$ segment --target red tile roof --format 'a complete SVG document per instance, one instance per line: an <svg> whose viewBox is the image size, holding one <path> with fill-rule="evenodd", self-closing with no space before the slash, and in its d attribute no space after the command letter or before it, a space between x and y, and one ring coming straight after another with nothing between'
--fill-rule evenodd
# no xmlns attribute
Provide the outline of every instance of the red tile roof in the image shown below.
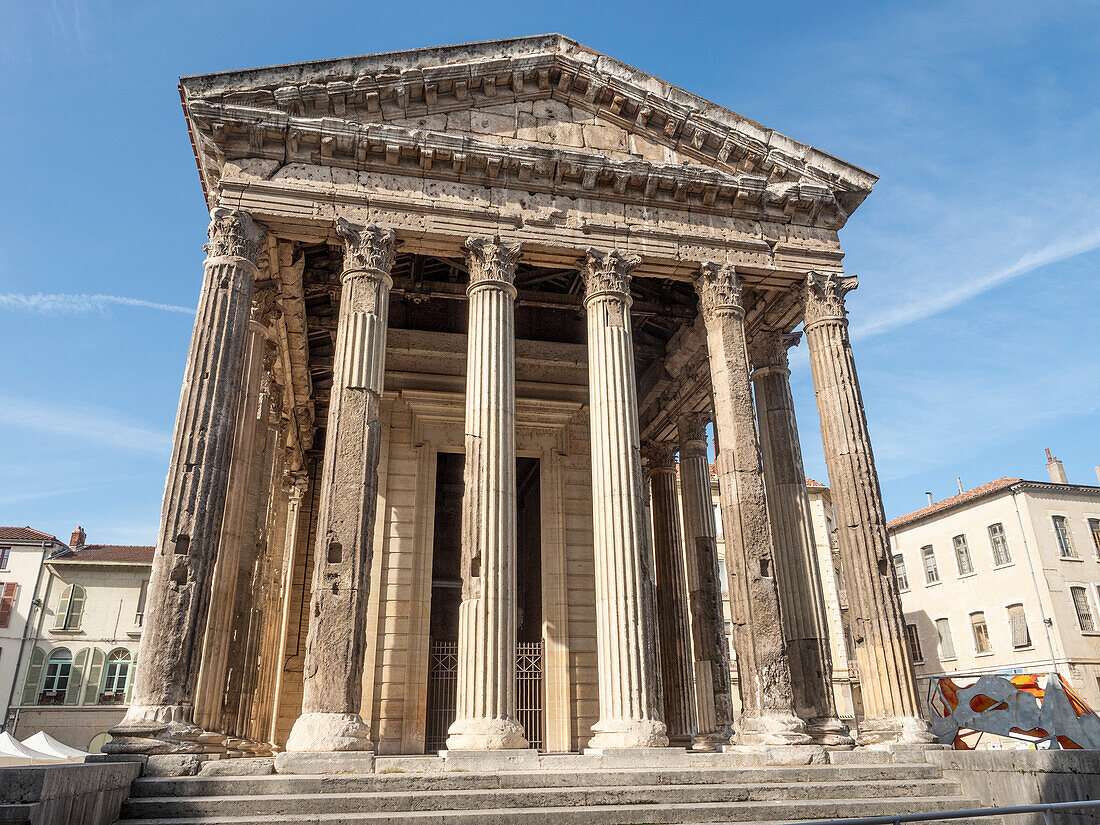
<svg viewBox="0 0 1100 825"><path fill-rule="evenodd" d="M807 477L806 476L805 480L807 487L827 488L827 485L821 483L811 478Z"/></svg>
<svg viewBox="0 0 1100 825"><path fill-rule="evenodd" d="M33 529L28 526L22 527L6 527L0 526L0 541L29 541L33 542L48 541L60 543L54 536Z"/></svg>
<svg viewBox="0 0 1100 825"><path fill-rule="evenodd" d="M84 545L86 546L54 556L51 560L65 562L122 562L152 564L155 548L154 546L94 545Z"/></svg>
<svg viewBox="0 0 1100 825"><path fill-rule="evenodd" d="M1019 478L1002 477L996 480L940 501L926 507L895 518L887 523L887 530L893 530L939 512L950 509L956 506L1010 487L1023 481Z"/></svg>

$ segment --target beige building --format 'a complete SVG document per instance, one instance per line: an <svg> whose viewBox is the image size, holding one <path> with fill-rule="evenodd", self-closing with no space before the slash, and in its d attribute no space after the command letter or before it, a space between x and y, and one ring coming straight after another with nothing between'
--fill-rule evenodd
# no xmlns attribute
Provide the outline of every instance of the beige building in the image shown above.
<svg viewBox="0 0 1100 825"><path fill-rule="evenodd" d="M73 547L58 551L47 559L37 593L42 606L21 659L9 730L20 740L41 730L69 746L97 753L108 738L107 731L121 720L128 707L133 685L133 674L145 616L145 601L153 553L152 546L86 545L80 527L73 535Z"/></svg>
<svg viewBox="0 0 1100 825"><path fill-rule="evenodd" d="M35 602L36 591L43 573L43 562L51 555L66 548L56 537L27 527L0 527L0 699L4 704L4 729L10 731L10 712L16 700L16 676L21 655L34 633L34 619L38 606Z"/></svg>
<svg viewBox="0 0 1100 825"><path fill-rule="evenodd" d="M929 679L944 675L996 673L1060 673L1093 708L1100 708L1100 487L1068 484L1060 462L1050 459L1051 481L1030 481L1017 478L1001 478L890 521L889 526L908 639L924 699Z"/></svg>
<svg viewBox="0 0 1100 825"><path fill-rule="evenodd" d="M843 273L838 232L870 191L876 176L561 36L548 35L183 78L179 89L211 222L204 278L179 408L132 704L108 748L116 753L238 755L279 750L278 770L309 770L316 753L339 752L367 766L373 753L600 749L852 743L833 702L827 621L788 377L787 350L806 335L837 516L837 548L851 574L847 608L863 629L855 648L865 695L860 742L926 742L888 556L885 520L847 329L845 297L856 281ZM707 422L714 423L726 569L720 577L707 457ZM719 579L727 583L733 649L747 682L734 712ZM676 499L677 452L683 505Z"/></svg>

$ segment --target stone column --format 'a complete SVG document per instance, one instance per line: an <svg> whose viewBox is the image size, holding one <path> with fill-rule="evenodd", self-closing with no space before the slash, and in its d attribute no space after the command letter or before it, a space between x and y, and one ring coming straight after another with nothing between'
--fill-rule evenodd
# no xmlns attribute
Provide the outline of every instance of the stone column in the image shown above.
<svg viewBox="0 0 1100 825"><path fill-rule="evenodd" d="M771 531L769 525L747 360L741 287L733 265L704 263L695 282L707 334L719 447L715 463L719 479L734 646L737 657L742 713L735 741L739 744L801 744L811 742L803 722L795 715L790 668L783 635Z"/></svg>
<svg viewBox="0 0 1100 825"><path fill-rule="evenodd" d="M279 617L276 648L277 658L273 666L275 674L271 715L269 722L268 742L277 743L279 721L282 701L282 692L293 605L291 599L302 501L308 486L309 474L302 470L290 471L285 481L287 488L286 524L284 533L281 590L279 597Z"/></svg>
<svg viewBox="0 0 1100 825"><path fill-rule="evenodd" d="M255 434L268 341L267 321L275 302L271 291L255 290L251 309L246 360L242 378L243 387L234 436L226 502L218 544L218 551L211 575L211 598L195 695L195 723L208 731L230 732L223 724L223 705L228 657L233 633L233 616L236 594L238 559L242 549L250 480L255 462Z"/></svg>
<svg viewBox="0 0 1100 825"><path fill-rule="evenodd" d="M807 731L819 745L852 745L847 727L837 718L832 689L832 665L820 570L789 381L788 348L796 345L802 336L761 329L750 341L749 347L765 475L767 501L775 552L776 576L778 580L785 635L789 652L796 713L807 722Z"/></svg>
<svg viewBox="0 0 1100 825"><path fill-rule="evenodd" d="M193 724L194 697L209 606L210 578L216 556L226 500L230 463L242 391L252 297L263 234L247 213L220 208L212 210L203 281L176 420L172 455L164 495L160 530L148 590L149 609L139 650L131 705L104 750L115 753L142 753L199 752L205 749L202 731Z"/></svg>
<svg viewBox="0 0 1100 825"><path fill-rule="evenodd" d="M697 721L689 608L676 473L675 446L668 442L651 442L643 448L652 494L652 514L656 584L656 600L664 715L669 743L674 746L690 746L697 731Z"/></svg>
<svg viewBox="0 0 1100 825"><path fill-rule="evenodd" d="M529 747L515 710L516 564L515 390L514 276L520 246L506 244L497 239L471 238L465 243L470 280L466 391L464 488L462 516L462 599L459 610L457 696L457 714L446 743L450 750L493 750Z"/></svg>
<svg viewBox="0 0 1100 825"><path fill-rule="evenodd" d="M844 295L856 286L856 278L812 272L806 278L804 323L837 527L837 537L844 574L865 715L859 726L859 745L886 742L927 743L933 738L921 714L910 658L903 634L903 616L894 575L880 488L867 429L866 418L848 334Z"/></svg>
<svg viewBox="0 0 1100 825"><path fill-rule="evenodd" d="M724 625L723 606L705 429L711 418L707 413L682 415L677 422L680 460L679 464L687 579L694 650L698 722L697 748L715 748L729 743L733 732L733 721L729 652Z"/></svg>
<svg viewBox="0 0 1100 825"><path fill-rule="evenodd" d="M600 717L588 746L594 749L613 748L666 747L668 743L659 700L657 635L655 625L653 569L645 521L644 488L641 466L636 381L630 315L629 283L632 270L641 262L637 257L588 250L583 269L587 318L595 575Z"/></svg>
<svg viewBox="0 0 1100 825"><path fill-rule="evenodd" d="M337 230L345 241L341 297L325 443L324 463L319 481L320 500L308 635L304 660L303 708L288 737L286 751L328 752L372 750L369 727L359 716L366 637L366 620L376 511L377 471L381 437L379 410L383 384L390 273L395 257L394 231L373 225L359 226L337 219Z"/></svg>

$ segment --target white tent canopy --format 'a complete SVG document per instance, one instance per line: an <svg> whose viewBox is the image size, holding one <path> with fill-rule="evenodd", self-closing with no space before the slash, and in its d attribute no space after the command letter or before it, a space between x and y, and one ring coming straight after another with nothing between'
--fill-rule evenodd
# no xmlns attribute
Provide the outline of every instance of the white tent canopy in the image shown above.
<svg viewBox="0 0 1100 825"><path fill-rule="evenodd" d="M22 745L35 751L62 759L77 761L82 761L89 753L69 746L53 738L43 731L39 732L23 740Z"/></svg>
<svg viewBox="0 0 1100 825"><path fill-rule="evenodd" d="M56 756L40 752L19 742L6 732L0 732L0 766L5 767L59 762L64 760Z"/></svg>

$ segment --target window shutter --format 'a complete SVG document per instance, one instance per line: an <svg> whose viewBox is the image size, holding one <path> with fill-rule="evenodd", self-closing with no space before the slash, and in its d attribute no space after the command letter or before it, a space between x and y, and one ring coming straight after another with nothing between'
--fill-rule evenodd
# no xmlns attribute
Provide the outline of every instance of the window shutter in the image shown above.
<svg viewBox="0 0 1100 825"><path fill-rule="evenodd" d="M101 650L97 648L92 650L91 659L91 664L82 702L86 705L97 705L99 698L99 693L103 677L103 672L106 660L106 654Z"/></svg>
<svg viewBox="0 0 1100 825"><path fill-rule="evenodd" d="M17 588L17 583L10 582L4 584L2 595L0 595L0 628L6 628L9 626L10 618L14 605L15 595Z"/></svg>
<svg viewBox="0 0 1100 825"><path fill-rule="evenodd" d="M25 706L32 706L36 704L46 659L45 654L41 648L35 646L31 653L21 704Z"/></svg>
<svg viewBox="0 0 1100 825"><path fill-rule="evenodd" d="M78 652L74 658L65 695L64 706L79 705L85 668L87 664L89 649L85 648Z"/></svg>
<svg viewBox="0 0 1100 825"><path fill-rule="evenodd" d="M86 597L86 592L84 588L78 585L74 585L70 604L69 613L70 619L66 625L66 629L75 630L80 628L82 620L82 616Z"/></svg>
<svg viewBox="0 0 1100 825"><path fill-rule="evenodd" d="M69 611L70 602L73 594L74 587L70 585L64 590L58 605L55 616L54 629L57 630L64 629Z"/></svg>
<svg viewBox="0 0 1100 825"><path fill-rule="evenodd" d="M1014 606L1009 609L1013 644L1014 647L1026 647L1030 645L1030 638L1024 611L1021 606Z"/></svg>
<svg viewBox="0 0 1100 825"><path fill-rule="evenodd" d="M136 656L132 655L130 665L127 676L127 680L125 698L125 702L128 706L131 700L133 686L136 675Z"/></svg>

